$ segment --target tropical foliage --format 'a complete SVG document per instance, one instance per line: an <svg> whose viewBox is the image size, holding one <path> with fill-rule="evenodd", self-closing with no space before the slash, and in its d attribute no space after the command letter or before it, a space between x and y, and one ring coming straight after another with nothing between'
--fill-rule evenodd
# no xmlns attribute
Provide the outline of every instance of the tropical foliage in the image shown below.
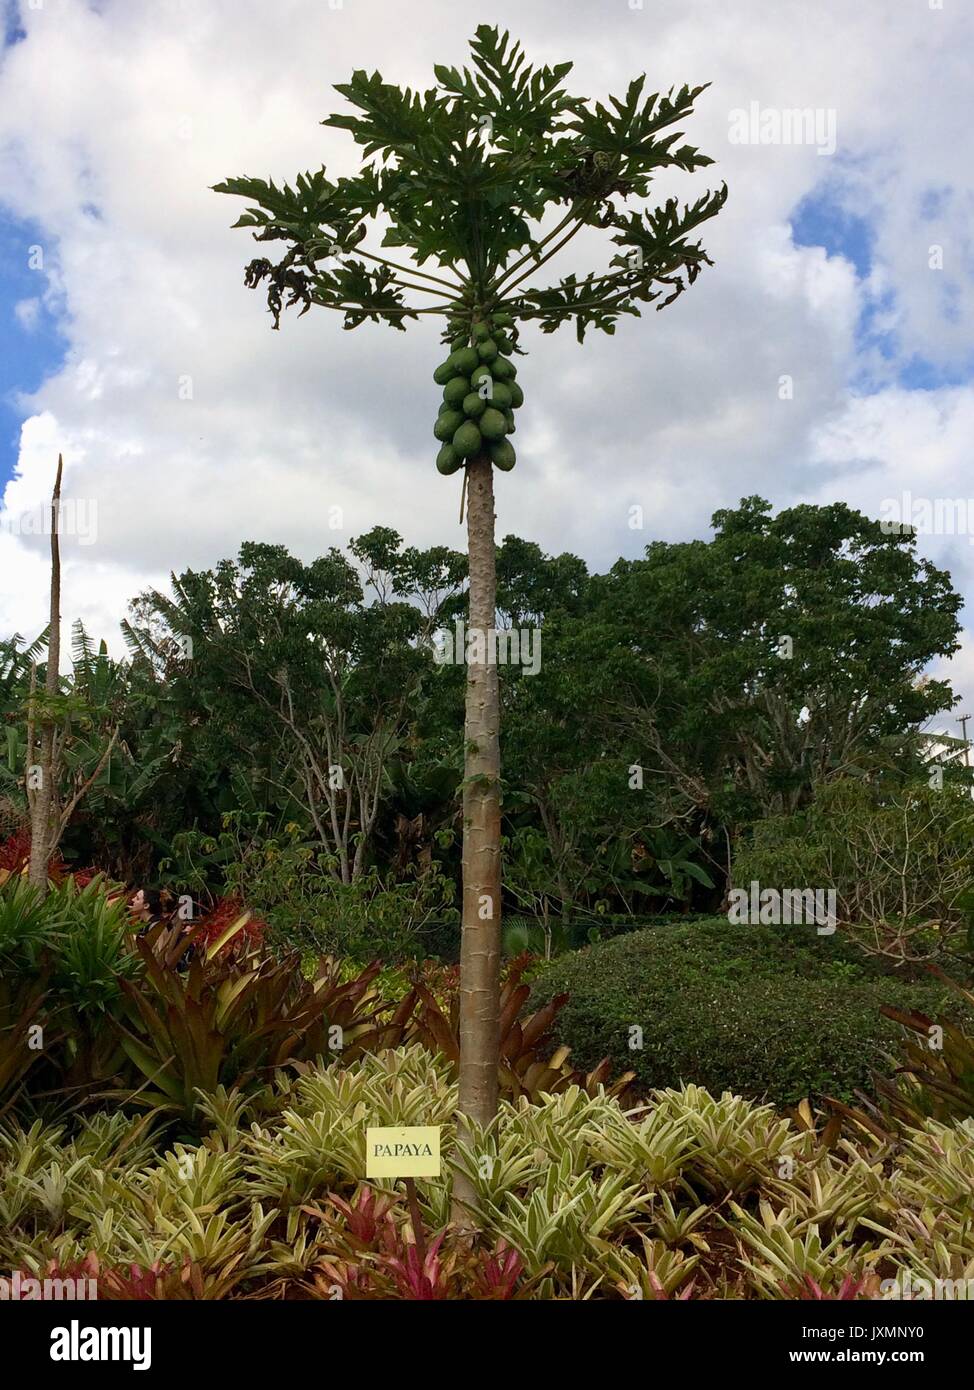
<svg viewBox="0 0 974 1390"><path fill-rule="evenodd" d="M974 1274L974 1131L969 1120L947 1125L932 1119L898 1132L895 1143L840 1135L806 1104L791 1114L695 1087L666 1088L629 1113L600 1089L503 1102L494 1124L461 1146L452 1134L455 1088L446 1065L416 1044L288 1076L279 1072L251 1095L221 1087L201 1098L201 1138L160 1149L158 1131L130 1113L100 1111L76 1123L6 1120L0 1129L0 1263L29 1275L96 1278L100 1296L128 1298L451 1299L882 1298L952 1279L950 1296L967 1297ZM416 1208L396 1184L363 1183L365 1124L441 1124L445 1163L441 1179L418 1179ZM475 1241L458 1238L448 1219L453 1164L470 1175L483 1201L484 1228Z"/></svg>
<svg viewBox="0 0 974 1390"><path fill-rule="evenodd" d="M729 883L837 886L843 919L865 945L910 959L964 943L969 881L966 771L955 747L929 738L929 721L953 699L943 682L919 679L922 667L956 645L958 597L944 575L916 556L914 537L887 534L849 509L803 507L776 516L752 499L716 517L713 541L651 546L645 557L591 576L581 561L511 537L498 550L499 623L540 630L543 656L537 676L499 667L505 726L506 909L528 927L509 938L513 954L528 945L550 955L643 917L720 908ZM171 597L152 592L136 599L125 632L131 659L114 661L79 629L65 697L78 712L65 739L65 761L81 784L95 772L106 729L119 729L113 751L66 826L52 874L98 868L121 882L192 899L197 917L226 895L246 902L282 947L400 960L457 950L460 821L454 797L462 776L463 667L434 662L432 637L462 612L466 560L448 549L412 550L392 531L379 528L308 566L274 546L245 545L238 560L176 577ZM23 754L32 653L20 640L8 642L0 692L7 741L0 864L10 871L28 854ZM843 631L845 645L863 655L841 689L817 634ZM885 639L893 610L912 613L895 644ZM792 619L782 620L783 585L801 596ZM779 637L792 637L791 658L777 656Z"/></svg>

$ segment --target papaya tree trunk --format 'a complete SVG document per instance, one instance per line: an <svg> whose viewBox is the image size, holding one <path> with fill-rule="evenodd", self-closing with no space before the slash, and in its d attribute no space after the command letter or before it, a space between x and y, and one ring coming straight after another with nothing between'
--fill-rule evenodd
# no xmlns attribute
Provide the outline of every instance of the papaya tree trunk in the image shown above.
<svg viewBox="0 0 974 1390"><path fill-rule="evenodd" d="M55 723L50 709L44 710L39 721L31 709L31 728L39 724L39 751L36 769L28 766L28 788L36 781L30 801L31 847L28 875L30 883L43 898L48 890L48 868L54 840ZM63 463L59 454L51 511L51 566L50 609L45 687L46 697L56 696L59 688L60 637L60 563L58 531L60 498ZM33 747L27 747L28 761L33 759Z"/></svg>
<svg viewBox="0 0 974 1390"><path fill-rule="evenodd" d="M459 1133L465 1135L465 1118L485 1125L496 1113L498 1096L501 899L499 706L498 671L489 635L495 627L496 593L493 480L491 459L481 455L467 466L467 501L469 596L465 718L463 809L463 888L460 993ZM453 1219L468 1228L476 1223L473 1186L457 1174Z"/></svg>

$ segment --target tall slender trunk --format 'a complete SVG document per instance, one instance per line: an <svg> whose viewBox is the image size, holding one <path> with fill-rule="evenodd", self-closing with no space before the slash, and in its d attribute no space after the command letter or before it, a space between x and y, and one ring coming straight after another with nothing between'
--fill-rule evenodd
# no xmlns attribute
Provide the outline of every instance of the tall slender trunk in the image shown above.
<svg viewBox="0 0 974 1390"><path fill-rule="evenodd" d="M485 1125L496 1113L498 1096L501 897L499 705L498 672L487 634L495 627L496 601L493 477L491 460L484 454L467 466L467 503L469 582L468 650L466 688L463 808L463 889L460 1002L459 1133L465 1135L465 1118ZM475 1194L471 1184L457 1174L453 1218L466 1228L475 1224Z"/></svg>
<svg viewBox="0 0 974 1390"><path fill-rule="evenodd" d="M53 841L54 780L55 776L54 757L55 722L49 709L44 711L39 722L40 726L38 766L40 771L39 784L35 789L31 806L31 848L29 868L29 881L42 897L46 896L48 885L48 867ZM59 454L51 511L51 569L50 610L45 688L46 697L55 697L59 688L60 632L60 564L58 530L63 461ZM28 750L28 759L34 754L32 748ZM36 723L33 710L31 724Z"/></svg>

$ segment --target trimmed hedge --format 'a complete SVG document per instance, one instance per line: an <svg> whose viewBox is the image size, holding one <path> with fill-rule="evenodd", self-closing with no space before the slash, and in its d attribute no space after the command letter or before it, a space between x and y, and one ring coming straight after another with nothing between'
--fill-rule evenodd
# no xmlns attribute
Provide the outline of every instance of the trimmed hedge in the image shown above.
<svg viewBox="0 0 974 1390"><path fill-rule="evenodd" d="M848 1100L856 1088L870 1089L872 1069L889 1070L884 1054L895 1049L903 1030L879 1014L882 1004L921 1010L934 1018L963 1015L956 996L935 981L902 979L876 966L838 936L818 936L812 927L733 926L724 918L660 926L602 942L557 959L535 979L527 1009L535 1009L554 995L567 992L570 998L555 1024L558 1041L571 1047L575 1066L591 1067L607 1054L619 1069L632 1069L646 1088L694 1082L718 1094L726 1088L748 1097L789 1104L824 1092ZM642 1048L630 1049L630 1031L637 1024L642 1030Z"/></svg>

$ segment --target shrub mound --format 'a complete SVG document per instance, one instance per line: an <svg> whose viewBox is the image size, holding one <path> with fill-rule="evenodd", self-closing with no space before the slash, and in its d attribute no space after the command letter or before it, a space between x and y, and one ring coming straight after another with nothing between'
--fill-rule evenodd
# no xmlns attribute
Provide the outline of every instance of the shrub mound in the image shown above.
<svg viewBox="0 0 974 1390"><path fill-rule="evenodd" d="M660 926L602 942L554 961L534 982L529 1008L535 1008L564 991L570 999L558 1017L557 1040L571 1047L576 1065L587 1066L608 1055L615 1067L635 1070L639 1086L662 1087L694 1082L718 1094L726 1088L747 1096L789 1104L822 1092L847 1100L857 1088L871 1089L871 1074L902 1039L902 1029L879 1013L883 1004L922 1011L935 1019L959 1017L958 998L936 981L902 979L875 965L839 936L818 936L813 927L734 926L723 918L708 921ZM634 1025L642 1029L641 1047L629 1048Z"/></svg>

